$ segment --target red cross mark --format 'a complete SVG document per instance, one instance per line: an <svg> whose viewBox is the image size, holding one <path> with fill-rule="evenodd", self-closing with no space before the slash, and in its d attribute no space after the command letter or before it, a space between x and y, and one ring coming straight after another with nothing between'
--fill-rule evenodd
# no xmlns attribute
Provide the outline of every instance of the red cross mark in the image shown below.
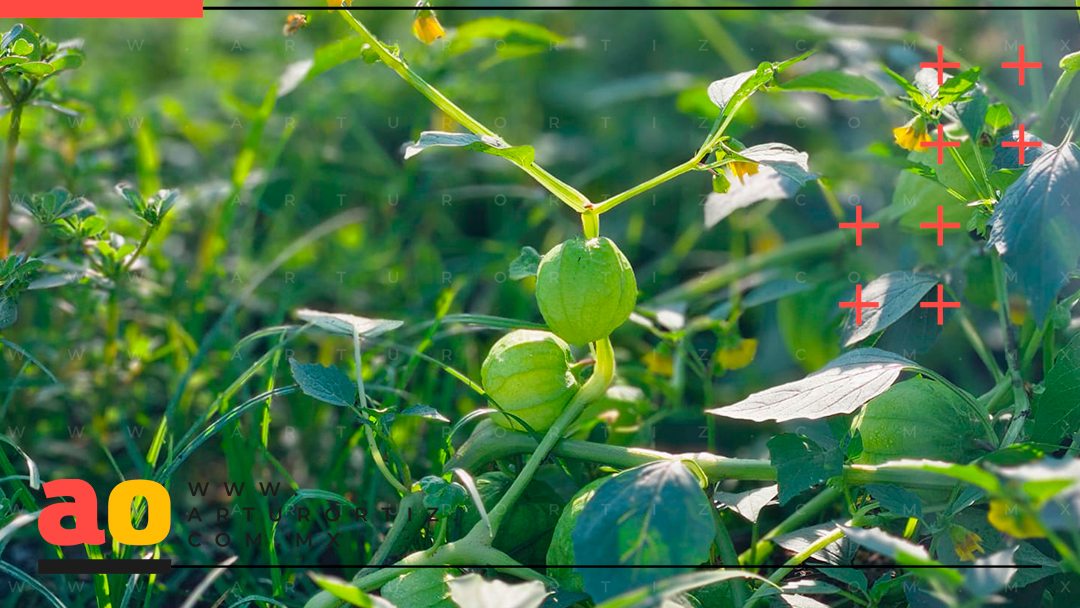
<svg viewBox="0 0 1080 608"><path fill-rule="evenodd" d="M874 229L879 228L879 223L862 223L862 210L861 205L856 207L856 221L853 223L840 223L838 228L845 229L856 229L856 246L862 246L862 229Z"/></svg>
<svg viewBox="0 0 1080 608"><path fill-rule="evenodd" d="M938 123L937 128L938 137L937 141L931 142L920 142L920 147L937 147L938 161L939 165L943 164L943 152L945 147L959 147L961 142L944 142L943 125Z"/></svg>
<svg viewBox="0 0 1080 608"><path fill-rule="evenodd" d="M920 67L927 68L933 68L937 70L938 81L937 83L940 87L944 82L944 68L960 68L961 64L958 62L944 62L943 57L943 45L938 45L937 56L938 54L938 63L924 62L920 63ZM1021 52L1021 61L1022 59L1022 50Z"/></svg>
<svg viewBox="0 0 1080 608"><path fill-rule="evenodd" d="M945 223L943 220L943 206L939 205L938 208L938 223L920 223L920 227L924 229L937 229L938 233L938 246L943 246L943 230L951 228L961 228L961 223Z"/></svg>
<svg viewBox="0 0 1080 608"><path fill-rule="evenodd" d="M1021 166L1025 164L1025 147L1041 147L1043 143L1024 139L1025 132L1025 128L1023 124L1020 124L1018 141L1012 142L1004 141L1001 143L1002 147L1012 147L1019 148L1019 163Z"/></svg>
<svg viewBox="0 0 1080 608"><path fill-rule="evenodd" d="M939 284L937 287L938 302L920 302L920 308L938 308L938 324L943 326L944 312L944 308L960 308L960 302L945 302L943 298L943 285Z"/></svg>
<svg viewBox="0 0 1080 608"><path fill-rule="evenodd" d="M1002 68L1017 68L1019 77L1019 85L1025 85L1025 68L1042 68L1042 62L1038 62L1024 63L1024 45L1019 45L1019 57L1017 62L1002 62Z"/></svg>
<svg viewBox="0 0 1080 608"><path fill-rule="evenodd" d="M877 302L865 302L861 300L862 294L862 285L856 285L856 289L855 300L852 302L839 302L839 308L855 308L856 325L861 325L862 321L862 308L877 308L880 304Z"/></svg>

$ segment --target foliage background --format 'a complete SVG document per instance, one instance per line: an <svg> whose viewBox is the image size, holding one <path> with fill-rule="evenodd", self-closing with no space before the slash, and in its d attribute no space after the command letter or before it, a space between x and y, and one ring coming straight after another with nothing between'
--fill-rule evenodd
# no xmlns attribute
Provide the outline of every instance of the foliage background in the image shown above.
<svg viewBox="0 0 1080 608"><path fill-rule="evenodd" d="M20 319L4 336L25 347L64 381L60 387L33 370L14 381L23 361L6 348L0 370L5 395L0 424L33 457L46 478L78 477L90 480L103 498L120 477L144 472L146 445L197 346L223 311L277 255L313 226L347 210L355 221L305 247L269 275L217 337L179 402L187 426L262 352L233 345L254 330L296 320L291 311L305 307L405 320L408 327L392 339L415 346L442 300L453 295L449 310L539 321L530 283L507 280L506 269L524 245L543 251L581 230L577 216L499 159L449 150L432 151L403 163L402 148L424 129L446 129L442 116L391 71L356 59L313 78L277 100L258 136L259 107L290 64L351 33L334 15L313 8L308 26L289 38L280 33L287 11L208 12L201 21L26 21L55 40L84 38L87 65L61 78L66 105L82 113L77 120L40 109L26 114L14 193L24 195L60 185L95 202L115 230L137 240L139 228L112 187L125 178L147 193L161 187L179 188L183 198L154 240L120 304L119 358L109 366L105 360L107 304L101 293L78 284L28 293L20 303ZM397 43L412 67L511 143L531 143L544 166L597 201L684 161L699 145L717 112L703 92L710 81L819 47L803 69L843 68L870 75L881 62L909 75L939 41L965 56L1032 118L1055 81L1059 56L1080 49L1076 11L663 11L467 10L439 12L448 29L482 16L500 15L539 24L570 39L557 50L510 40L502 52L485 40L464 53L440 42L426 48L409 32L411 11L360 11L357 16L389 43ZM771 304L751 311L741 322L742 335L760 340L752 365L702 384L676 356L673 378L661 373L667 354L647 330L629 323L614 334L621 376L645 389L654 408L638 444L676 451L705 450L731 456L767 457L764 443L777 429L754 423L706 421L703 412L813 370L837 353L835 295L849 288L848 273L869 276L934 258L934 237L894 227L870 232L865 246L785 268L768 278L808 277L825 285L817 298L784 311ZM808 185L798 197L713 228L703 228L702 197L711 190L707 176L695 173L665 185L605 216L601 232L617 241L635 266L643 302L732 259L732 243L745 239L752 253L837 228L824 191ZM757 95L731 132L748 145L780 140L809 153L812 168L829 179L838 204L849 219L856 203L872 211L891 203L898 173L864 153L875 141L891 145L891 129L908 119L902 108L883 102L836 101L808 94ZM295 394L275 402L268 450L301 488L321 488L373 505L391 496L360 448L348 445L353 426L346 412ZM207 443L178 473L173 488L192 480L234 480L238 469L253 471L255 479L284 479L266 455L255 449L258 426L251 420ZM939 337L931 326L911 329L920 361L975 393L993 385L953 323ZM420 364L406 387L405 402L432 406L453 421L481 405L473 394L433 365ZM428 352L474 379L495 331L450 325L438 333ZM444 427L411 418L393 426L408 462L436 460ZM349 367L349 341L308 336L291 346L300 359ZM396 384L408 370L390 349L371 357L373 391ZM1001 345L989 299L971 296L968 310L994 351ZM1029 85L1018 87L1015 72L995 66L1014 59L1017 42L1047 68L1028 72ZM218 584L220 592L237 582L245 594L266 592L265 572L232 571ZM4 557L29 567L42 548L30 539L17 539ZM721 288L692 299L691 310L701 312L729 295ZM1068 125L1035 123L1034 131L1048 141L1059 141ZM224 554L196 552L175 543L180 560L208 562ZM194 586L198 573L176 573L169 584L173 591ZM264 375L233 397L237 403L268 388ZM358 524L359 540L342 553L369 548L373 531ZM0 606L24 606L27 595L9 593L5 579ZM692 345L709 357L717 341L703 334ZM307 561L305 551L285 550L281 561ZM1060 114L1067 119L1078 105L1075 89ZM183 594L167 591L156 598L170 606ZM973 272L968 294L988 287ZM277 366L278 383L290 382L286 365Z"/></svg>

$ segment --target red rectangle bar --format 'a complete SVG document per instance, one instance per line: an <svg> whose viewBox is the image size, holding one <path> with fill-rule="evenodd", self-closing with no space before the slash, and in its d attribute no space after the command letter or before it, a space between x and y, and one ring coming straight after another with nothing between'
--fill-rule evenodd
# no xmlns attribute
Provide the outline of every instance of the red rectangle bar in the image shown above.
<svg viewBox="0 0 1080 608"><path fill-rule="evenodd" d="M203 14L202 0L7 0L0 3L0 18L201 18Z"/></svg>

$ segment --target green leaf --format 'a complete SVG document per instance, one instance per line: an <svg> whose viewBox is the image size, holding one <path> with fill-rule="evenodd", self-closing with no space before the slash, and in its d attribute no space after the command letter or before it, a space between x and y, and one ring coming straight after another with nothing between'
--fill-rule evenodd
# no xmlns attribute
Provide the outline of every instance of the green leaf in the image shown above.
<svg viewBox="0 0 1080 608"><path fill-rule="evenodd" d="M959 222L965 227L975 210L966 204L981 198L950 153L944 153L942 165L937 164L936 150L911 151L907 156L908 161L922 166L934 172L931 179L909 172L902 173L893 194L892 205L903 209L900 225L930 238L927 231L920 228L920 223L937 221L937 207L943 206L944 221L952 223ZM973 147L966 142L959 149L959 155L969 168L978 171ZM982 156L984 164L989 164L992 150L980 147L979 152Z"/></svg>
<svg viewBox="0 0 1080 608"><path fill-rule="evenodd" d="M450 422L447 418L440 413L434 408L424 405L414 405L408 407L401 411L398 415L403 416L414 416L446 423Z"/></svg>
<svg viewBox="0 0 1080 608"><path fill-rule="evenodd" d="M413 608L454 608L455 604L450 598L450 590L447 583L453 578L449 568L426 568L406 573L392 580L381 588L381 595L395 606Z"/></svg>
<svg viewBox="0 0 1080 608"><path fill-rule="evenodd" d="M406 160L418 154L429 147L463 147L468 150L481 152L505 158L522 167L532 165L535 155L534 149L530 146L512 146L495 137L468 133L457 133L434 131L426 131L421 133L417 143L407 146L404 156Z"/></svg>
<svg viewBox="0 0 1080 608"><path fill-rule="evenodd" d="M520 280L532 276L536 276L541 257L537 250L529 246L522 247L520 255L510 264L509 271L509 276L511 280Z"/></svg>
<svg viewBox="0 0 1080 608"><path fill-rule="evenodd" d="M1080 335L1077 335L1059 352L1053 366L1046 375L1043 392L1036 397L1033 409L1033 426L1031 436L1032 441L1052 444L1056 444L1064 438L1080 431Z"/></svg>
<svg viewBox="0 0 1080 608"><path fill-rule="evenodd" d="M978 82L980 76L981 68L975 67L971 69L946 79L945 82L938 87L936 96L938 105L942 107L958 101L964 95L975 88Z"/></svg>
<svg viewBox="0 0 1080 608"><path fill-rule="evenodd" d="M974 568L963 570L963 587L978 598L985 598L1003 589L1016 574L1018 569L1010 566L1015 566L1014 557L1018 547L1014 546L975 560L973 564Z"/></svg>
<svg viewBox="0 0 1080 608"><path fill-rule="evenodd" d="M1080 190L1080 149L1070 143L1040 156L1006 191L995 207L991 221L993 225L989 241L1008 266L1016 273L1017 281L1028 299L1036 322L1042 325L1055 302L1057 292L1066 281L1069 273L1076 269L1080 251L1080 204L1071 200Z"/></svg>
<svg viewBox="0 0 1080 608"><path fill-rule="evenodd" d="M1032 163L1043 155L1056 149L1053 145L1047 143L1031 133L1025 132L1024 140L1028 142L1039 142L1041 146L1025 148L1024 165L1020 164L1019 147L1005 147L1001 144L1007 142L1014 143L1019 141L1020 135L1019 130L1015 130L1002 136L995 148L994 154L991 165L1000 169L1019 169Z"/></svg>
<svg viewBox="0 0 1080 608"><path fill-rule="evenodd" d="M773 75L772 64L763 61L756 70L744 72L730 77L712 82L707 88L708 97L722 111L723 115L730 115L737 111L739 106L755 92L769 82Z"/></svg>
<svg viewBox="0 0 1080 608"><path fill-rule="evenodd" d="M905 369L917 370L921 368L914 362L895 354L872 348L864 348L848 352L835 359L825 367L801 380L784 384L756 393L733 405L707 410L707 413L730 418L761 422L769 420L781 422L797 419L817 419L839 414L849 414L888 389Z"/></svg>
<svg viewBox="0 0 1080 608"><path fill-rule="evenodd" d="M301 84L310 80L332 68L357 58L363 57L367 44L360 38L347 38L321 46L316 50L313 58L299 61L289 64L279 79L276 94L279 99L297 88Z"/></svg>
<svg viewBox="0 0 1080 608"><path fill-rule="evenodd" d="M345 373L335 367L324 367L318 364L303 364L290 357L289 364L294 378L304 394L329 404L345 407L351 407L355 403L357 396L357 386Z"/></svg>
<svg viewBox="0 0 1080 608"><path fill-rule="evenodd" d="M336 577L310 572L308 574L318 587L328 592L336 598L346 602L350 605L365 608L388 608L390 604L381 598L370 596L346 581Z"/></svg>
<svg viewBox="0 0 1080 608"><path fill-rule="evenodd" d="M598 603L636 588L657 582L673 574L690 570L649 566L694 564L707 562L715 530L712 505L698 484L697 478L678 460L651 463L623 471L600 486L581 512L572 534L576 573L581 574L586 592ZM587 567L606 564L636 566L610 570Z"/></svg>
<svg viewBox="0 0 1080 608"><path fill-rule="evenodd" d="M989 104L989 97L981 91L977 90L970 97L958 101L954 106L961 123L971 139L977 141L980 134L982 133Z"/></svg>
<svg viewBox="0 0 1080 608"><path fill-rule="evenodd" d="M801 76L782 84L780 88L784 90L799 91L811 91L824 94L834 99L844 99L861 100L872 99L884 96L884 91L875 83L871 80L862 76L836 71L820 71Z"/></svg>
<svg viewBox="0 0 1080 608"><path fill-rule="evenodd" d="M989 106L986 113L985 119L985 123L991 130L995 132L1012 124L1013 120L1013 116L1007 105L1003 103L997 103Z"/></svg>
<svg viewBox="0 0 1080 608"><path fill-rule="evenodd" d="M737 578L744 578L757 580L773 588L778 588L775 584L761 576L749 572L737 570L710 570L669 577L650 585L629 591L595 606L595 608L654 608L682 606L682 602L669 602L673 598L677 598L689 591Z"/></svg>
<svg viewBox="0 0 1080 608"><path fill-rule="evenodd" d="M448 517L460 506L465 506L469 497L465 488L457 483L449 482L438 476L427 475L418 482L424 493L423 502L425 508L433 508L438 509L438 517Z"/></svg>
<svg viewBox="0 0 1080 608"><path fill-rule="evenodd" d="M18 309L17 304L13 298L3 297L0 300L0 329L5 329L13 325L18 320Z"/></svg>
<svg viewBox="0 0 1080 608"><path fill-rule="evenodd" d="M827 281L812 285L808 289L780 299L776 308L780 333L789 354L805 371L815 371L826 365L840 354L840 347L837 335L843 312L837 305L848 289L848 285L835 281Z"/></svg>
<svg viewBox="0 0 1080 608"><path fill-rule="evenodd" d="M21 64L27 61L27 57L15 56L10 56L6 57L0 57L0 67L15 65Z"/></svg>
<svg viewBox="0 0 1080 608"><path fill-rule="evenodd" d="M501 17L487 17L465 22L458 27L448 50L453 55L461 54L475 48L478 41L496 41L495 48L496 60L484 62L481 69L485 69L500 60L523 57L549 51L554 46L567 42L566 38L539 25Z"/></svg>
<svg viewBox="0 0 1080 608"><path fill-rule="evenodd" d="M59 72L65 70L77 69L83 65L85 61L85 55L80 49L68 49L62 53L52 58L48 62L55 72Z"/></svg>
<svg viewBox="0 0 1080 608"><path fill-rule="evenodd" d="M756 522L762 509L766 506L773 504L778 494L778 486L775 484L739 493L731 493L719 491L713 494L714 501L721 505L734 511L750 522Z"/></svg>
<svg viewBox="0 0 1080 608"><path fill-rule="evenodd" d="M32 61L19 64L11 68L11 71L15 72L19 72L36 76L44 76L53 73L54 69L49 63L38 61Z"/></svg>
<svg viewBox="0 0 1080 608"><path fill-rule="evenodd" d="M17 39L11 46L11 53L15 55L25 56L33 52L34 45L25 39Z"/></svg>
<svg viewBox="0 0 1080 608"><path fill-rule="evenodd" d="M6 51L23 32L26 27L20 23L15 23L9 31L5 32L3 36L0 39L0 52Z"/></svg>
<svg viewBox="0 0 1080 608"><path fill-rule="evenodd" d="M913 517L921 520L923 516L922 501L917 494L902 486L890 485L871 484L866 487L872 498L878 501L883 509L900 517Z"/></svg>
<svg viewBox="0 0 1080 608"><path fill-rule="evenodd" d="M892 536L879 529L866 529L850 527L841 525L840 529L847 538L869 550L878 553L894 560L902 566L931 566L940 564L931 558L924 547L900 538ZM956 571L943 567L935 572L944 573L945 578L959 584L963 579Z"/></svg>
<svg viewBox="0 0 1080 608"><path fill-rule="evenodd" d="M826 449L807 437L791 433L783 433L773 437L766 443L770 453L770 461L777 471L777 480L779 487L779 501L782 506L805 490L822 483L843 473L844 454L839 448L838 444Z"/></svg>
<svg viewBox="0 0 1080 608"><path fill-rule="evenodd" d="M937 276L923 273L895 271L881 276L869 283L862 291L862 300L868 302L877 302L879 307L862 309L862 324L856 324L856 317L853 308L846 317L841 340L844 347L850 346L886 329L918 305L922 298L940 281Z"/></svg>
<svg viewBox="0 0 1080 608"><path fill-rule="evenodd" d="M470 608L539 608L549 594L542 582L531 581L514 584L509 584L496 579L486 580L478 574L473 573L448 581L451 599L459 606L466 606Z"/></svg>

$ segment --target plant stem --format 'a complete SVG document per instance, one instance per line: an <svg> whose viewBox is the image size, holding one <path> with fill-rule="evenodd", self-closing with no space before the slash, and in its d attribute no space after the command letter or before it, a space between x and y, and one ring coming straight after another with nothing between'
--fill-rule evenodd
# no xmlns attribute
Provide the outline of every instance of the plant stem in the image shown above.
<svg viewBox="0 0 1080 608"><path fill-rule="evenodd" d="M4 95L11 105L10 118L10 123L3 166L0 170L0 259L8 256L9 248L11 197L10 197L21 124L22 104L16 100L2 75L0 75L0 83L3 83Z"/></svg>
<svg viewBox="0 0 1080 608"><path fill-rule="evenodd" d="M135 250L120 270L121 274L131 268L131 267L138 258L159 225L156 224L151 224L145 232L140 242Z"/></svg>
<svg viewBox="0 0 1080 608"><path fill-rule="evenodd" d="M605 213L621 203L656 186L697 168L701 160L708 150L697 154L689 160L669 170L608 199L596 204L597 213Z"/></svg>
<svg viewBox="0 0 1080 608"><path fill-rule="evenodd" d="M364 424L365 435L371 456L377 467L387 482L397 490L401 494L409 494L409 490L399 481L387 467L378 448L373 431L372 430L370 424Z"/></svg>
<svg viewBox="0 0 1080 608"><path fill-rule="evenodd" d="M334 11L371 46L382 62L392 69L408 83L454 120L477 135L497 137L499 136L464 111L443 94L410 69L403 60L389 51L381 41L346 9ZM566 204L581 213L589 201L583 194L555 177L534 162L528 165L518 165L530 176Z"/></svg>
<svg viewBox="0 0 1080 608"><path fill-rule="evenodd" d="M740 563L756 563L768 557L772 550L773 544L769 541L776 537L793 531L801 527L810 519L816 516L825 508L841 497L843 493L840 488L829 485L816 496L803 505L767 533L750 548L743 552L739 557Z"/></svg>
<svg viewBox="0 0 1080 608"><path fill-rule="evenodd" d="M502 520L509 512L547 456L561 439L566 430L578 417L587 405L604 394L613 379L615 368L615 360L610 338L606 337L594 343L596 362L593 373L577 393L539 443L510 487L491 511L489 519L491 531L486 531L483 521L478 522L465 538L470 539L482 539L488 544L495 538Z"/></svg>
<svg viewBox="0 0 1080 608"><path fill-rule="evenodd" d="M814 553L843 538L843 533L838 527L836 530L818 540L785 562L784 567L779 568L771 574L768 580L775 585L796 567L812 557ZM743 606L743 608L751 608L763 597L768 585L761 585ZM846 525L853 525L851 520Z"/></svg>
<svg viewBox="0 0 1080 608"><path fill-rule="evenodd" d="M1001 442L999 447L1006 447L1014 443L1022 430L1029 407L1028 396L1024 388L1023 381L1017 359L1016 337L1011 324L1009 316L1008 291L1003 264L999 256L994 255L992 261L995 289L999 305L998 309L1000 322L1005 335L1005 352L1009 376L1014 397L1013 415L1010 425Z"/></svg>

